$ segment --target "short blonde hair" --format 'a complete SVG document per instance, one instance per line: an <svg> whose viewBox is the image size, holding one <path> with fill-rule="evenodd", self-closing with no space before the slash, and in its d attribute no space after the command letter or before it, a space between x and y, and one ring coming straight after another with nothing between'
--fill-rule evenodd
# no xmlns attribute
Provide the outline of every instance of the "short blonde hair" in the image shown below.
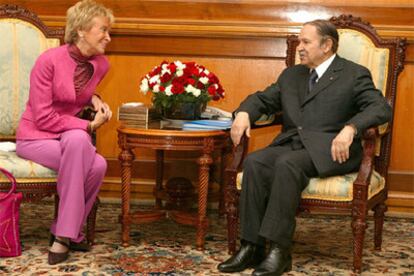
<svg viewBox="0 0 414 276"><path fill-rule="evenodd" d="M99 4L92 0L83 0L78 2L67 10L65 35L64 39L66 43L73 44L77 42L79 38L78 34L78 30L84 30L89 31L92 27L92 20L97 16L102 16L108 18L112 25L114 21L114 17L112 11L101 4Z"/></svg>

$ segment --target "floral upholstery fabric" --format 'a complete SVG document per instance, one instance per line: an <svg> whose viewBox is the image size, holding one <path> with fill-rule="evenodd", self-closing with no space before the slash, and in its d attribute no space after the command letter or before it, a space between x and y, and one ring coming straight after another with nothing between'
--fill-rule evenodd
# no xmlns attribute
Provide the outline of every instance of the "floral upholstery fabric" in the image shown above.
<svg viewBox="0 0 414 276"><path fill-rule="evenodd" d="M302 193L302 198L307 199L313 199L331 201L352 201L353 197L353 183L357 177L357 173L351 173L344 175L336 176L324 178L312 178L308 185ZM371 181L368 192L368 198L372 197L381 191L385 186L385 179L378 173L374 171L371 178ZM241 182L243 174L242 172L237 175L237 189L241 191Z"/></svg>
<svg viewBox="0 0 414 276"><path fill-rule="evenodd" d="M0 136L14 136L21 115L24 110L29 91L29 75L35 61L42 52L49 48L58 46L61 42L57 39L47 39L37 27L31 24L18 19L12 19L0 19L0 80Z"/></svg>
<svg viewBox="0 0 414 276"><path fill-rule="evenodd" d="M17 156L15 152L0 151L0 167L1 167L11 172L16 179L18 183L23 183L28 182L32 183L41 182L55 182L57 176L56 172L52 170L34 162L27 160L21 158ZM0 182L8 181L4 175L0 174Z"/></svg>

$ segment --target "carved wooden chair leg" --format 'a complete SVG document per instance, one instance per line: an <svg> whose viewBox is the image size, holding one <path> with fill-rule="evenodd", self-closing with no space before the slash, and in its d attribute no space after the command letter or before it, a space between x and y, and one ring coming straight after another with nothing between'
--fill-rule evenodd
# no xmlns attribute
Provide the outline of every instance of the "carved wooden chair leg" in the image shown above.
<svg viewBox="0 0 414 276"><path fill-rule="evenodd" d="M87 221L87 231L86 235L87 241L90 245L93 245L94 244L95 234L96 216L98 207L100 203L100 201L98 197L97 197L91 210L88 216Z"/></svg>
<svg viewBox="0 0 414 276"><path fill-rule="evenodd" d="M236 243L238 235L238 191L233 187L226 187L226 200L225 204L226 208L228 235L228 246L229 254L234 254L236 251Z"/></svg>
<svg viewBox="0 0 414 276"><path fill-rule="evenodd" d="M363 243L364 241L365 231L367 227L366 218L367 215L366 206L362 206L356 207L354 205L353 214L352 224L353 238L353 269L355 273L361 273L362 263Z"/></svg>
<svg viewBox="0 0 414 276"><path fill-rule="evenodd" d="M374 212L374 218L375 222L374 231L374 242L375 250L381 250L382 242L382 234L384 219L384 215L387 210L387 206L383 203L376 205L373 210Z"/></svg>

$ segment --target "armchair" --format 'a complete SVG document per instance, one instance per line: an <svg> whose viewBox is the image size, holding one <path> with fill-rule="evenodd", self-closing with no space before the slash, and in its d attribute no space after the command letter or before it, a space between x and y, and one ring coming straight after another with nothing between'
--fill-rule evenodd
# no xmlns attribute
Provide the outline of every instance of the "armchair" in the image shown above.
<svg viewBox="0 0 414 276"><path fill-rule="evenodd" d="M2 38L0 42L0 58L1 62L0 71L0 141L14 141L17 126L29 95L29 75L32 67L39 54L49 48L59 46L64 34L63 29L50 29L33 13L25 8L14 5L7 4L0 6L0 34ZM17 191L22 192L24 201L37 201L47 196L55 195L55 217L57 214L59 200L56 189L56 172L52 170L28 160L18 157L15 152L0 151L0 167L7 169L15 176L17 183ZM97 200L87 220L87 232L86 236L89 243L93 243L94 239L95 220L98 200ZM8 190L10 184L7 178L0 176L0 191Z"/></svg>
<svg viewBox="0 0 414 276"><path fill-rule="evenodd" d="M358 172L325 178L312 178L307 188L303 191L299 211L311 212L316 210L325 212L344 213L352 216L353 249L353 268L356 273L361 273L363 244L367 222L368 210L374 210L374 243L376 251L381 249L384 214L387 209L385 204L388 189L387 176L390 156L393 120L391 122L377 128L369 128L363 132L363 158ZM337 26L340 38L338 51L339 55L367 67L371 71L375 85L382 91L389 104L394 107L396 94L397 78L403 69L406 45L405 39L391 39L385 40L379 37L375 30L370 24L350 15L343 15L329 19ZM232 161L226 170L226 210L228 226L228 248L230 253L235 253L238 227L238 201L242 175L241 169L243 160L247 152L248 138L244 136L240 144L234 148ZM298 36L292 35L287 38L287 53L286 66L292 66L299 61L296 49L299 43ZM280 123L282 114L278 115L273 123ZM263 121L253 127L263 127Z"/></svg>

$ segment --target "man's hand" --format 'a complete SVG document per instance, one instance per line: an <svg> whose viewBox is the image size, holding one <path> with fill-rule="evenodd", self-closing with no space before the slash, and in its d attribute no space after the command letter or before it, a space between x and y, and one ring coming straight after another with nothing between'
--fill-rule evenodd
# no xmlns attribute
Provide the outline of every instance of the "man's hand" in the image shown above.
<svg viewBox="0 0 414 276"><path fill-rule="evenodd" d="M233 142L233 143L236 147L240 142L240 140L245 132L247 137L250 137L250 125L249 114L246 112L241 111L243 112L238 112L235 118L231 128L231 138Z"/></svg>
<svg viewBox="0 0 414 276"><path fill-rule="evenodd" d="M334 162L338 162L341 164L348 160L349 158L349 148L352 143L356 130L353 126L349 125L346 125L334 139L332 142L331 151L331 155Z"/></svg>

